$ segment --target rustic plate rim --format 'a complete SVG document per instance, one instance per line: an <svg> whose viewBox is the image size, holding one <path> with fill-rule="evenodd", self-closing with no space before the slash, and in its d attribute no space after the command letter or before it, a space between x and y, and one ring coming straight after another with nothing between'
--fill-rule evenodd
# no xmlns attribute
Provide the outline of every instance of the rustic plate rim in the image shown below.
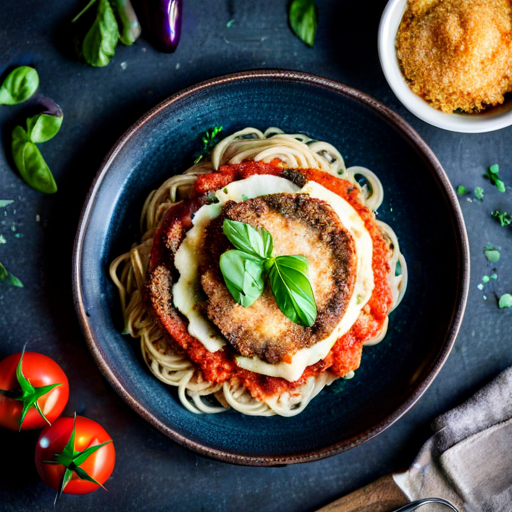
<svg viewBox="0 0 512 512"><path fill-rule="evenodd" d="M453 346L460 327L467 301L469 285L469 243L460 206L449 180L435 154L412 127L396 113L372 97L353 88L327 78L302 72L277 69L263 69L239 72L210 79L176 93L154 107L133 124L118 140L103 161L91 185L81 212L73 249L72 280L74 304L89 349L103 376L132 409L161 432L176 442L204 456L235 464L253 466L274 466L316 461L356 447L379 434L398 420L414 405L428 388L443 366ZM445 343L424 380L419 383L402 405L380 422L349 439L315 450L292 455L276 455L254 456L212 448L187 438L159 420L129 393L108 363L99 343L92 332L82 296L83 292L81 274L84 241L97 193L113 161L130 138L145 124L169 106L202 90L228 83L250 81L256 79L274 79L312 84L358 101L373 109L404 136L424 159L433 176L446 192L448 205L452 207L452 218L456 231L454 235L457 243L459 283L457 300L454 307Z"/></svg>

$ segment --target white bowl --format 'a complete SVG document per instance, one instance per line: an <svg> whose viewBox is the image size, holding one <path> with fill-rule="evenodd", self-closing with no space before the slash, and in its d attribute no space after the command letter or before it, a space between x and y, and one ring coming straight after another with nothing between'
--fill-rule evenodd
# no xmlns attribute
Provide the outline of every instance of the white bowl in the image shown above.
<svg viewBox="0 0 512 512"><path fill-rule="evenodd" d="M471 115L457 114L450 114L442 112L429 105L427 102L411 91L400 70L395 48L396 36L401 20L407 4L407 0L389 0L381 18L378 36L378 47L380 62L387 81L394 93L407 109L424 121L437 127L456 132L479 133L493 131L512 125L512 101L508 101L503 106L495 108L491 112Z"/></svg>

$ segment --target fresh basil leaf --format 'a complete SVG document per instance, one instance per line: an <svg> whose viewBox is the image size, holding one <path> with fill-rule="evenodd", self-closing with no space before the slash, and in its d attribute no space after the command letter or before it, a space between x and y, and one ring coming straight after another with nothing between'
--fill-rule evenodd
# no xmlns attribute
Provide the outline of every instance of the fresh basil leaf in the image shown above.
<svg viewBox="0 0 512 512"><path fill-rule="evenodd" d="M289 15L289 19L290 25L294 33L304 42L311 47L313 46L318 24L318 10L314 0L293 0L290 6Z"/></svg>
<svg viewBox="0 0 512 512"><path fill-rule="evenodd" d="M24 286L22 282L5 268L5 266L0 263L0 284L8 285L22 288Z"/></svg>
<svg viewBox="0 0 512 512"><path fill-rule="evenodd" d="M141 27L130 0L109 0L115 13L116 17L119 22L120 32L119 38L122 43L126 45L132 45L139 37L141 33Z"/></svg>
<svg viewBox="0 0 512 512"><path fill-rule="evenodd" d="M308 263L306 258L302 256L279 256L274 259L269 271L269 276L271 287L273 293L277 304L282 313L293 322L306 327L312 326L315 322L317 314L316 303L311 285L307 276L308 267Z"/></svg>
<svg viewBox="0 0 512 512"><path fill-rule="evenodd" d="M119 32L118 27L113 10L108 1L109 0L99 0L96 18L93 24L85 36L82 46L83 57L90 66L101 67L106 66L114 56L116 47L119 39Z"/></svg>
<svg viewBox="0 0 512 512"><path fill-rule="evenodd" d="M256 228L248 224L242 222L225 219L223 223L223 231L231 243L239 250L263 259L271 257L273 249L273 239L271 234L264 228Z"/></svg>
<svg viewBox="0 0 512 512"><path fill-rule="evenodd" d="M13 130L12 139L12 154L17 168L25 182L33 188L41 192L49 194L57 192L57 186L50 170L36 145L30 140L26 131L22 127L18 126Z"/></svg>
<svg viewBox="0 0 512 512"><path fill-rule="evenodd" d="M62 116L55 116L43 113L27 119L27 134L32 143L43 143L53 138L58 132L62 124L63 118Z"/></svg>
<svg viewBox="0 0 512 512"><path fill-rule="evenodd" d="M505 294L501 296L499 300L499 308L511 308L512 306L512 295L510 294Z"/></svg>
<svg viewBox="0 0 512 512"><path fill-rule="evenodd" d="M237 303L245 307L249 307L260 297L263 292L264 287L263 270L263 261L256 257L250 254L235 250L229 250L221 255L220 262L220 268L224 278L225 283L228 289Z"/></svg>
<svg viewBox="0 0 512 512"><path fill-rule="evenodd" d="M201 138L202 145L202 149L194 154L194 164L198 163L209 153L210 153L218 142L219 136L223 129L223 126L216 126L212 128L209 128Z"/></svg>
<svg viewBox="0 0 512 512"><path fill-rule="evenodd" d="M37 91L39 84L39 76L37 72L34 68L27 66L22 66L13 70L6 78L0 88L0 104L11 105L22 103L27 100Z"/></svg>

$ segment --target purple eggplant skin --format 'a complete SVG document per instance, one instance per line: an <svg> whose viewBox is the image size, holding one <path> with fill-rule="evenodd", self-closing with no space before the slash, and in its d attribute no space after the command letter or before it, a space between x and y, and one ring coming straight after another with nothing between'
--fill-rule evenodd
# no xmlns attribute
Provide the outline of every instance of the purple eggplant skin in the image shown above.
<svg viewBox="0 0 512 512"><path fill-rule="evenodd" d="M181 36L183 7L183 0L139 0L144 14L144 29L145 33L152 41L158 50L167 53L171 53L175 51L178 45Z"/></svg>

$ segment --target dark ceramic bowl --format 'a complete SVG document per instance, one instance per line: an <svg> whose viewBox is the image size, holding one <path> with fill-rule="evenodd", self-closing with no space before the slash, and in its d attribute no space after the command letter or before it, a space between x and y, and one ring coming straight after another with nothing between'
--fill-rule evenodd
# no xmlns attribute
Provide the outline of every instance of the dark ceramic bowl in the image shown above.
<svg viewBox="0 0 512 512"><path fill-rule="evenodd" d="M392 111L368 96L334 81L297 72L262 70L235 74L205 82L175 95L157 106L127 131L109 153L97 175L83 209L74 252L74 294L79 318L92 353L105 377L130 406L168 437L203 455L238 464L273 465L312 461L350 449L382 432L405 413L427 389L449 355L461 321L467 297L469 263L467 237L457 199L437 158L413 129ZM213 415L196 415L183 408L174 389L163 384L151 375L141 358L139 342L121 334L121 317L117 292L107 273L112 258L126 251L139 235L138 218L146 195L168 177L189 168L199 137L205 130L220 123L226 135L249 125L263 130L275 125L290 133L301 132L337 146L349 165L363 165L373 170L382 181L386 195L378 217L394 227L409 266L409 286L402 304L391 314L389 331L382 344L364 349L360 370L351 381L339 381L316 397L299 417L247 417L234 411Z"/></svg>

